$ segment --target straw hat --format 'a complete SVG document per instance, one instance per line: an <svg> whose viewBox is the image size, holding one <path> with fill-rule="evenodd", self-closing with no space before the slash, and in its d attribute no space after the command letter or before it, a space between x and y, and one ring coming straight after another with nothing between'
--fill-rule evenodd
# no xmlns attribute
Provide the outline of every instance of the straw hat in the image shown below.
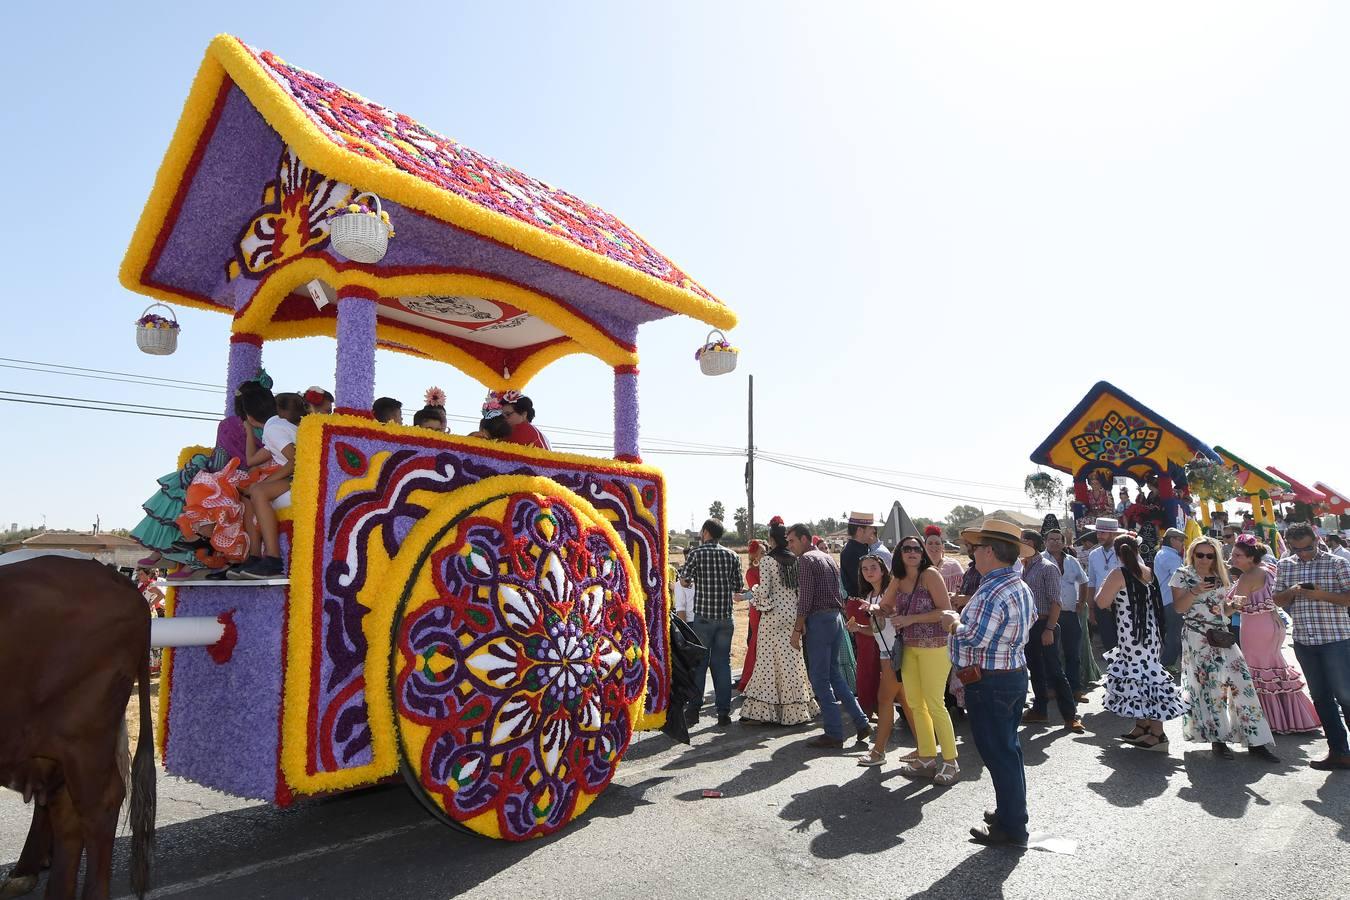
<svg viewBox="0 0 1350 900"><path fill-rule="evenodd" d="M850 512L847 524L851 526L872 527L876 527L874 514L854 511Z"/></svg>
<svg viewBox="0 0 1350 900"><path fill-rule="evenodd" d="M1027 559L1036 553L1035 549L1021 540L1022 528L1014 523L997 519L988 519L980 527L966 529L961 532L961 539L970 544L978 544L996 540L1012 544L1017 547L1020 559Z"/></svg>
<svg viewBox="0 0 1350 900"><path fill-rule="evenodd" d="M1118 520L1114 518L1097 518L1094 523L1093 527L1093 531L1100 532L1114 533L1122 531Z"/></svg>

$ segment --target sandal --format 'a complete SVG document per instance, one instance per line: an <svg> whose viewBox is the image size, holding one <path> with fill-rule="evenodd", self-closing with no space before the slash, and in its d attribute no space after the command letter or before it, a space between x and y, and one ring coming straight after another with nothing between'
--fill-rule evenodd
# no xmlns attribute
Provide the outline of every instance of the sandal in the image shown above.
<svg viewBox="0 0 1350 900"><path fill-rule="evenodd" d="M948 786L954 783L957 779L960 773L959 766L955 759L948 761L944 761L938 772L932 779L934 784L942 786Z"/></svg>
<svg viewBox="0 0 1350 900"><path fill-rule="evenodd" d="M1145 750L1168 752L1168 740L1165 733L1161 733L1149 731L1144 736L1133 742L1135 746Z"/></svg>
<svg viewBox="0 0 1350 900"><path fill-rule="evenodd" d="M1148 729L1144 727L1136 725L1130 733L1121 735L1120 734L1119 739L1130 743L1136 742L1148 734Z"/></svg>
<svg viewBox="0 0 1350 900"><path fill-rule="evenodd" d="M884 765L885 761L885 753L878 748L874 747L865 755L856 762L859 767L876 767Z"/></svg>
<svg viewBox="0 0 1350 900"><path fill-rule="evenodd" d="M926 760L919 758L901 767L899 771L903 774L908 776L932 778L937 772L937 762L936 758Z"/></svg>
<svg viewBox="0 0 1350 900"><path fill-rule="evenodd" d="M920 757L917 749L907 753L898 755L897 759L901 763L910 763L918 761Z"/></svg>

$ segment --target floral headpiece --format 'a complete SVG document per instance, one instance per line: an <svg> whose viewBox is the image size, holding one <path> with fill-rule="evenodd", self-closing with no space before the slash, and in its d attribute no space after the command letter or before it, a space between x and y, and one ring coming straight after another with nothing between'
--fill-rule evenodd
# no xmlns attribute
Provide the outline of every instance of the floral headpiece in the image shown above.
<svg viewBox="0 0 1350 900"><path fill-rule="evenodd" d="M783 525L785 524L783 519L781 516L775 515L770 519L768 524L771 527Z"/></svg>
<svg viewBox="0 0 1350 900"><path fill-rule="evenodd" d="M319 405L327 400L326 391L322 388L318 386L311 386L305 390L302 396L306 402L312 406Z"/></svg>
<svg viewBox="0 0 1350 900"><path fill-rule="evenodd" d="M429 387L424 395L425 406L444 408L446 403L446 395L444 391L436 386Z"/></svg>
<svg viewBox="0 0 1350 900"><path fill-rule="evenodd" d="M489 391L481 407L481 418L486 419L494 418L502 416L503 412L501 408L502 399L501 395L494 391Z"/></svg>
<svg viewBox="0 0 1350 900"><path fill-rule="evenodd" d="M1236 543L1246 547L1256 547L1259 543L1255 535L1247 533L1243 533L1236 537Z"/></svg>

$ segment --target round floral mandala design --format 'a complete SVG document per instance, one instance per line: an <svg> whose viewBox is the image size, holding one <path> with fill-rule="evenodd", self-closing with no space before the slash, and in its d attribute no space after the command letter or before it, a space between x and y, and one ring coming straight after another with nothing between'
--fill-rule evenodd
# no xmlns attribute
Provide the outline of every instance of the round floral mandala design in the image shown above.
<svg viewBox="0 0 1350 900"><path fill-rule="evenodd" d="M647 637L640 589L631 581L631 567L592 507L525 492L487 502L442 532L414 579L396 635L394 699L405 765L425 801L451 821L490 836L519 840L550 834L581 813L608 783L629 742L642 705L647 677Z"/></svg>

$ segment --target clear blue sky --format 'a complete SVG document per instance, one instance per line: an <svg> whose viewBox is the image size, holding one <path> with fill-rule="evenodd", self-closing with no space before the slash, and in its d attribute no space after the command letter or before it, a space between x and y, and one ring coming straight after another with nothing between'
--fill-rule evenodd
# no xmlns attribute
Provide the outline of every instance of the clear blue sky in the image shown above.
<svg viewBox="0 0 1350 900"><path fill-rule="evenodd" d="M641 332L643 423L648 435L727 445L744 444L744 372L757 375L757 444L776 451L921 474L872 476L939 493L1021 503L1028 454L1096 379L1108 379L1203 439L1294 475L1350 489L1345 351L1350 192L1350 8L1325 3L1077 4L540 3L352 5L336 2L294 13L235 4L85 4L81 11L13 7L0 74L8 88L7 138L0 146L10 212L0 220L8 314L0 356L222 383L228 325L223 316L184 310L180 353L155 359L135 350L131 324L147 302L119 287L115 273L208 40L225 30L615 212L741 313L742 371L717 380L699 376L691 355L705 333L695 322L671 318ZM0 403L7 422L0 523L127 527L180 446L211 439L210 424ZM763 464L759 470L758 517L813 518L903 500L914 515L940 516L958 500L852 483ZM531 386L544 427L610 428L609 370L597 361L573 356L550 367ZM703 517L711 500L743 504L740 459L652 456L668 473L673 524ZM216 410L220 396L0 369L0 390ZM447 389L453 413L476 411L483 389L445 367L382 354L376 390L412 402L432 383ZM265 361L281 388L333 383L332 342L319 339L269 347Z"/></svg>

